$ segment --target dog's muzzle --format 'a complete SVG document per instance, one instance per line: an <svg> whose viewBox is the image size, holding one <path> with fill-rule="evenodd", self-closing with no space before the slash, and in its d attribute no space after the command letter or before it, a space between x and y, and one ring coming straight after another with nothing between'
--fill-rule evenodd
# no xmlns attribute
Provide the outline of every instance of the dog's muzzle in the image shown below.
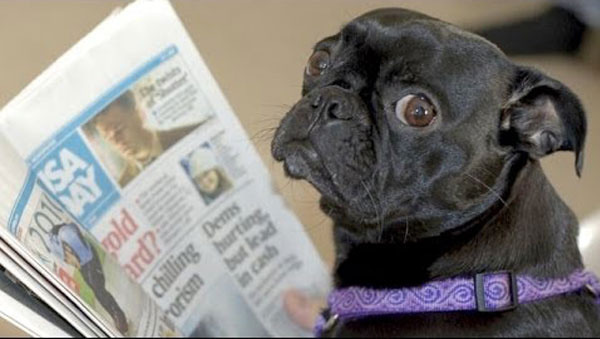
<svg viewBox="0 0 600 339"><path fill-rule="evenodd" d="M273 140L272 149L274 158L279 161L285 160L286 154L286 146L295 142L301 142L310 141L314 143L320 142L322 138L318 134L322 132L326 133L330 130L339 130L340 124L344 125L349 128L364 126L363 129L370 126L368 111L359 96L338 86L326 86L312 91L303 97L287 114L282 121Z"/></svg>

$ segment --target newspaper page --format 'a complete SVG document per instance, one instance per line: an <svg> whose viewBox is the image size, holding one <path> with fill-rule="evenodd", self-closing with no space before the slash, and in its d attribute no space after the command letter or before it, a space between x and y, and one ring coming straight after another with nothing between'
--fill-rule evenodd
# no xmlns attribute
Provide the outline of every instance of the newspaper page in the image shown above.
<svg viewBox="0 0 600 339"><path fill-rule="evenodd" d="M43 230L35 231L39 225L23 221L28 209L44 209L47 215L57 218L50 225L63 227L65 235L57 242L68 245L69 251L59 256L63 263L73 254L91 262L85 243L108 263L113 258L120 267L103 266L104 274L118 281L119 271L140 286L185 336L286 336L311 334L293 323L284 310L281 295L284 290L294 287L310 295L325 295L329 286L327 271L299 222L272 187L270 176L169 3L164 0L139 0L106 21L59 60L0 112L0 131L27 166L27 173L7 222L10 232L32 248L49 249L38 256L51 262L53 251ZM121 309L130 303L128 289L118 288L111 293L127 292L119 299ZM72 242L73 234L81 234L84 240Z"/></svg>

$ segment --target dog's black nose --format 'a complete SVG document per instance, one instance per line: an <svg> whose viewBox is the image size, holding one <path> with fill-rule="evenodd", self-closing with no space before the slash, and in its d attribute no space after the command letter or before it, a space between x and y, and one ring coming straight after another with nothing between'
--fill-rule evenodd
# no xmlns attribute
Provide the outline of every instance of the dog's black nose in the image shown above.
<svg viewBox="0 0 600 339"><path fill-rule="evenodd" d="M344 93L338 89L332 90L325 90L315 93L314 98L311 98L310 104L314 111L314 119L321 118L325 120L347 120L351 119L351 113L346 104L345 103L347 100Z"/></svg>

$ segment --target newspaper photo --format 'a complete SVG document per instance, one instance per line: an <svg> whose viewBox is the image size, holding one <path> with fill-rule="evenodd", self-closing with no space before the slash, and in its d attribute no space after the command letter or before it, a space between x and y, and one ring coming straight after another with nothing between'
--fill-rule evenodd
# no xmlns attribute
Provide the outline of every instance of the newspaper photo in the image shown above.
<svg viewBox="0 0 600 339"><path fill-rule="evenodd" d="M112 329L108 335L191 336L308 336L312 335L292 321L283 308L282 293L292 287L310 296L325 296L330 285L326 268L296 217L273 188L270 175L168 1L164 0L138 0L110 17L65 54L0 112L0 135L16 165L6 168L13 188L3 211L6 235L71 292L97 318Z"/></svg>

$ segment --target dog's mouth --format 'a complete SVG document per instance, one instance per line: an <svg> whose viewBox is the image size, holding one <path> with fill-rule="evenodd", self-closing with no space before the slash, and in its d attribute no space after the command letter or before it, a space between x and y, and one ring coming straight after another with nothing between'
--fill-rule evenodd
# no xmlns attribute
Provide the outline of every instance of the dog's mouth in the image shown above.
<svg viewBox="0 0 600 339"><path fill-rule="evenodd" d="M288 143L285 147L285 155L276 154L275 159L283 162L283 166L285 174L292 179L305 180L312 184L329 202L329 205L334 205L338 206L344 204L344 199L341 193L337 188L335 184L335 180L336 175L329 172L323 162L323 160L309 140L295 140Z"/></svg>
<svg viewBox="0 0 600 339"><path fill-rule="evenodd" d="M289 144L289 153L282 161L285 174L292 179L305 180L312 184L321 194L319 205L322 211L331 218L338 221L342 220L346 223L363 227L370 224L379 224L380 213L375 190L368 187L373 186L371 178L364 178L360 177L350 178L348 174L340 173L331 170L332 165L328 163L328 159L321 157L310 142L296 142Z"/></svg>

